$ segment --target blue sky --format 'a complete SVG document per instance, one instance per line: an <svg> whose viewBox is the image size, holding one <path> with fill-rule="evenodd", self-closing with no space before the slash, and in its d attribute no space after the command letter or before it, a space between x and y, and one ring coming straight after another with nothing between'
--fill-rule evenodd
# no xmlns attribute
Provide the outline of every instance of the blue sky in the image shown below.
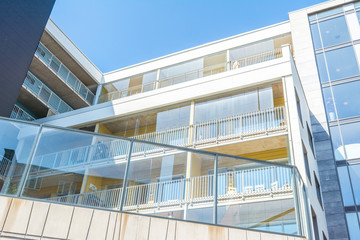
<svg viewBox="0 0 360 240"><path fill-rule="evenodd" d="M104 73L179 51L199 45L288 20L288 12L323 2L322 0L236 0L137 0L56 0L51 16L54 21L64 32L87 56L100 70Z"/></svg>

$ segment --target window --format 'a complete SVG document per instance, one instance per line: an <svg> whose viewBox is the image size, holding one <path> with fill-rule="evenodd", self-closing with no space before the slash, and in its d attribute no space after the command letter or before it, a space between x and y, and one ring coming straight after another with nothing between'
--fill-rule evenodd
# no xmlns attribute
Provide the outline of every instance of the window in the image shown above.
<svg viewBox="0 0 360 240"><path fill-rule="evenodd" d="M322 89L323 93L325 106L328 118L328 121L334 121L337 119L335 111L335 104L332 95L331 88L329 87L327 87Z"/></svg>
<svg viewBox="0 0 360 240"><path fill-rule="evenodd" d="M308 138L310 146L313 152L314 152L313 139L309 126L307 125Z"/></svg>
<svg viewBox="0 0 360 240"><path fill-rule="evenodd" d="M345 124L339 126L334 126L330 128L331 136L333 147L335 158L336 160L355 159L360 158L360 134L359 136L360 128L360 122L353 123Z"/></svg>
<svg viewBox="0 0 360 240"><path fill-rule="evenodd" d="M325 61L325 57L324 53L321 53L316 55L316 59L317 65L319 76L321 83L325 83L329 81L328 73L327 68Z"/></svg>
<svg viewBox="0 0 360 240"><path fill-rule="evenodd" d="M76 189L76 184L72 182L61 181L60 180L58 184L57 195L67 195L74 194Z"/></svg>
<svg viewBox="0 0 360 240"><path fill-rule="evenodd" d="M33 190L39 190L41 189L42 179L43 178L36 177L34 178L29 179L26 183L25 188Z"/></svg>
<svg viewBox="0 0 360 240"><path fill-rule="evenodd" d="M309 165L308 156L306 149L304 145L304 143L302 143L303 151L304 158L304 162L306 173L310 183L311 183L311 178Z"/></svg>
<svg viewBox="0 0 360 240"><path fill-rule="evenodd" d="M360 205L360 185L359 187L360 179L360 164L356 164L358 165L350 165L349 167L349 171L351 180L354 193L355 201L356 205Z"/></svg>
<svg viewBox="0 0 360 240"><path fill-rule="evenodd" d="M314 171L314 176L316 189L317 197L321 206L322 206L322 199L320 185L315 173Z"/></svg>
<svg viewBox="0 0 360 240"><path fill-rule="evenodd" d="M315 50L318 49L322 48L322 46L319 32L318 25L316 22L315 24L311 24L310 29L311 27L312 38Z"/></svg>
<svg viewBox="0 0 360 240"><path fill-rule="evenodd" d="M346 216L347 222L350 238L351 240L356 239L360 239L360 235L359 224L356 212L352 212L350 213L346 213Z"/></svg>
<svg viewBox="0 0 360 240"><path fill-rule="evenodd" d="M341 190L343 200L344 204L345 207L350 206L354 206L354 200L350 182L348 170L347 166L342 166L344 167L339 167L337 168L339 179Z"/></svg>
<svg viewBox="0 0 360 240"><path fill-rule="evenodd" d="M300 121L303 127L303 122L301 108L300 100L296 90L295 89L296 98L297 110Z"/></svg>
<svg viewBox="0 0 360 240"><path fill-rule="evenodd" d="M324 232L322 232L323 238L323 240L327 240L327 238Z"/></svg>
<svg viewBox="0 0 360 240"><path fill-rule="evenodd" d="M319 237L319 233L318 226L317 217L315 213L315 212L311 206L311 208L312 220L314 233L315 239L316 240L320 240Z"/></svg>
<svg viewBox="0 0 360 240"><path fill-rule="evenodd" d="M319 22L320 33L321 35L323 46L324 48L336 45L342 43L350 41L350 37L345 18L345 16L342 16L334 18L328 20Z"/></svg>
<svg viewBox="0 0 360 240"><path fill-rule="evenodd" d="M353 82L348 82L350 83L336 85L332 87L334 97L334 101L336 105L337 113L339 119L357 116L360 116L360 94L359 96L360 88L360 81L357 81Z"/></svg>
<svg viewBox="0 0 360 240"><path fill-rule="evenodd" d="M359 69L354 50L353 46L348 46L350 47L346 47L326 52L325 53L326 60L330 78L330 80L336 80L345 78L357 75L359 75Z"/></svg>

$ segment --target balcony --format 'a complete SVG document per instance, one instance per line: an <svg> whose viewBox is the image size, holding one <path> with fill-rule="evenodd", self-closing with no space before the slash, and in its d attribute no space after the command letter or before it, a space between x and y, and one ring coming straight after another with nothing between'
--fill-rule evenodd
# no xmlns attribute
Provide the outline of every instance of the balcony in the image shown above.
<svg viewBox="0 0 360 240"><path fill-rule="evenodd" d="M214 197L212 186L214 181L214 175L204 175L206 176L195 177L177 180L152 183L129 187L128 186L126 192L127 200L124 204L124 210L132 212L148 212L155 208L160 212L164 208L172 207L175 208L182 208L185 204L195 208L199 205L204 208L207 205L212 205ZM217 194L218 200L218 204L222 204L238 202L253 202L260 199L263 201L266 199L272 200L278 198L282 198L291 197L293 191L291 173L290 169L280 167L272 166L266 167L233 171L218 174L218 189ZM118 209L123 188L117 188L115 189L99 191L48 198L47 200L51 201L76 204L94 207L102 207L112 209Z"/></svg>
<svg viewBox="0 0 360 240"><path fill-rule="evenodd" d="M15 119L28 121L32 121L36 119L33 117L24 110L18 106L16 105L15 105L11 113L10 118Z"/></svg>
<svg viewBox="0 0 360 240"><path fill-rule="evenodd" d="M164 79L158 79L157 81L145 84L139 85L129 88L123 90L106 93L100 96L99 103L110 101L121 98L157 89L185 82L200 78L209 76L241 68L248 66L265 62L277 59L283 57L282 48L277 48L277 49L259 54L240 59L222 63L213 65L193 71L186 72L182 74L168 78Z"/></svg>
<svg viewBox="0 0 360 240"><path fill-rule="evenodd" d="M86 107L92 104L94 98L94 94L66 67L62 63L40 42L35 54L34 58L29 69L40 78L63 99L66 101L74 108Z"/></svg>
<svg viewBox="0 0 360 240"><path fill-rule="evenodd" d="M122 138L22 122L1 118L0 127L4 132L7 141L0 141L0 154L9 148L7 142L13 142L12 150L15 154L12 161L14 171L6 171L0 185L3 194L21 197L42 199L48 201L95 207L192 221L263 230L300 235L304 235L305 215L303 184L295 167L277 163L249 159L233 156L141 141L134 139ZM151 149L153 152L138 152L144 149Z"/></svg>
<svg viewBox="0 0 360 240"><path fill-rule="evenodd" d="M23 87L29 91L40 100L44 105L52 110L55 114L67 112L74 110L66 103L56 94L51 90L44 84L33 74L30 72L28 72L24 82Z"/></svg>

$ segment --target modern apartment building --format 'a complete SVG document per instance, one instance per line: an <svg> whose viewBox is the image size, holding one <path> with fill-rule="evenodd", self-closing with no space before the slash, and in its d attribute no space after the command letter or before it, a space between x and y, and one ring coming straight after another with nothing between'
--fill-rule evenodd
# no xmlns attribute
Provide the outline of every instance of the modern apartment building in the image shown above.
<svg viewBox="0 0 360 240"><path fill-rule="evenodd" d="M107 73L102 73L88 60L53 22L49 20L18 98L18 106L37 119L35 123L15 122L1 118L0 125L4 137L1 141L1 192L8 195L45 201L176 219L282 234L289 237L302 236L308 239L360 239L359 220L360 190L356 184L360 179L359 158L359 101L358 86L360 82L360 2L333 0L290 13L288 21L206 44Z"/></svg>

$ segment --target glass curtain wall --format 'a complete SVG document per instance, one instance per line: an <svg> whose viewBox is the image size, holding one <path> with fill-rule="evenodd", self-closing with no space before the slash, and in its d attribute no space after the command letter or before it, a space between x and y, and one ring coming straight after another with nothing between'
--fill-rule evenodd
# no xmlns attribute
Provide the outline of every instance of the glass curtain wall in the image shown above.
<svg viewBox="0 0 360 240"><path fill-rule="evenodd" d="M359 37L355 33L359 27L360 13L360 2L346 5L346 12L344 7L340 7L316 14L309 17L314 48L316 56L316 60L323 93L324 102L329 123L334 155L337 162L339 177L345 208L348 225L349 234L351 239L360 239L360 232L357 204L354 198L356 195L356 185L357 165L354 165L360 157L360 139L358 136L360 133L360 113L359 109L360 97L358 93L360 89L360 69L359 67L360 51Z"/></svg>

